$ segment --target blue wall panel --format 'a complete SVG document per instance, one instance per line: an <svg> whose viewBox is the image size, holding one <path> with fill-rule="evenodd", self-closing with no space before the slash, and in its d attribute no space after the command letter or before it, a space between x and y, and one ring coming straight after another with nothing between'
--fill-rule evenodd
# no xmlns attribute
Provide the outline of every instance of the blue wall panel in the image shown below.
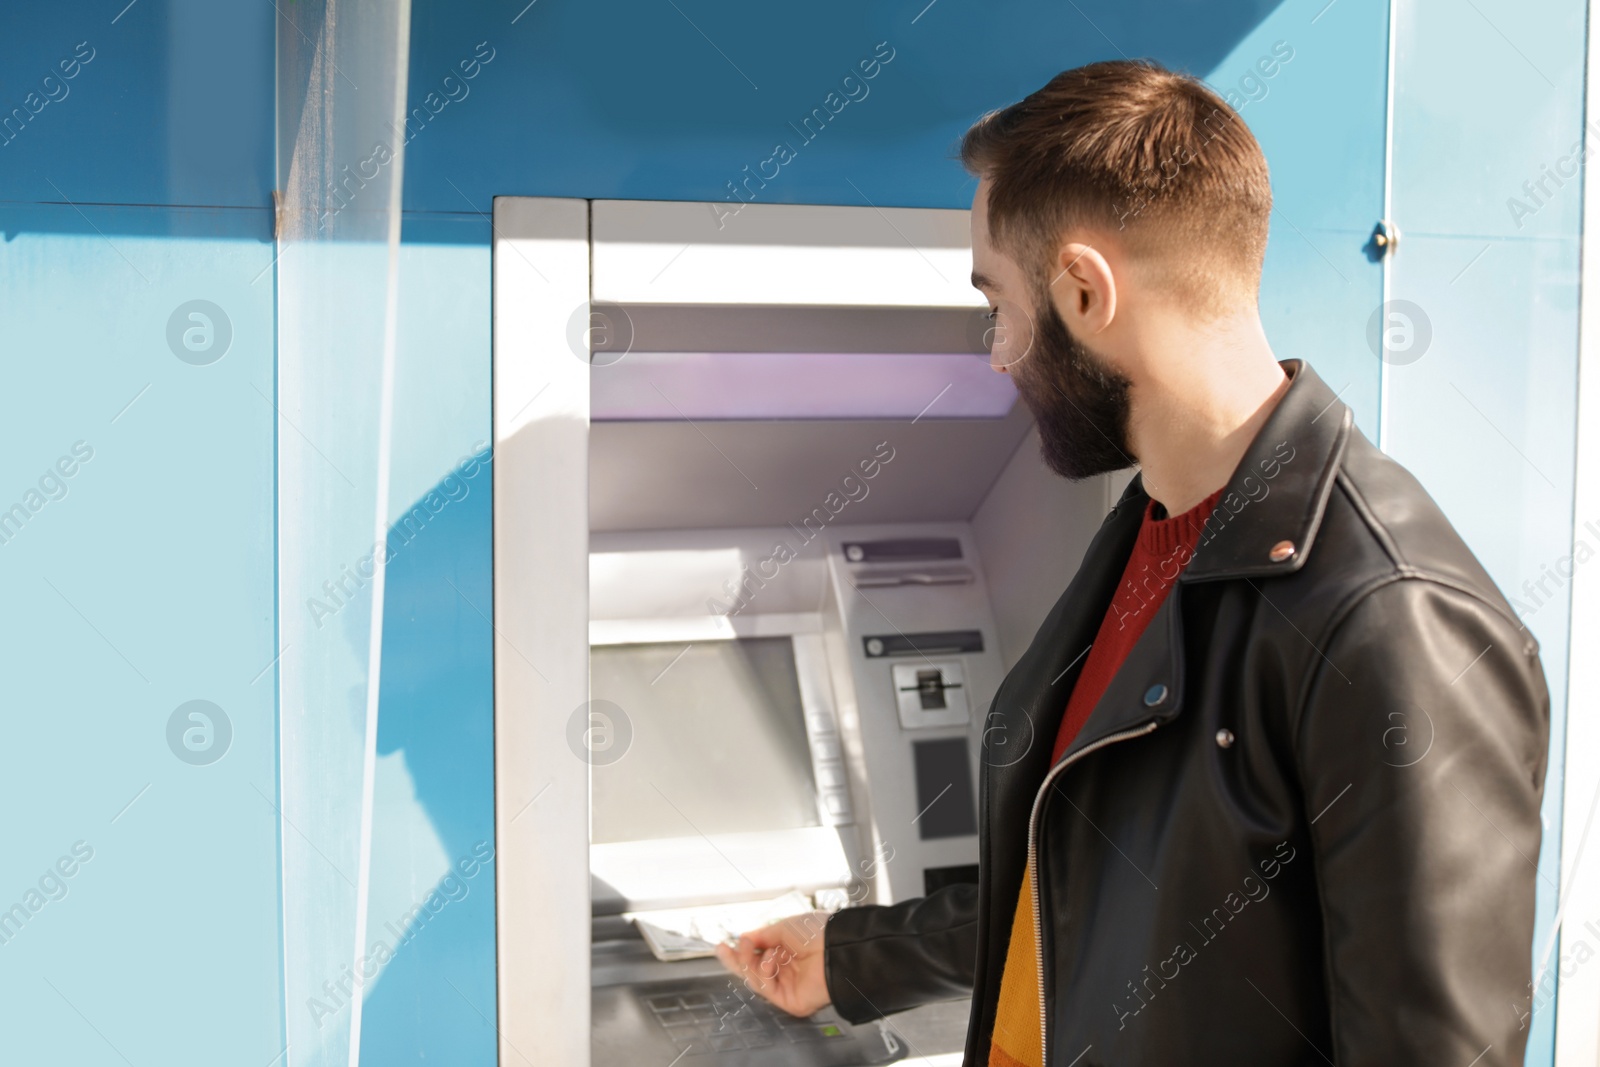
<svg viewBox="0 0 1600 1067"><path fill-rule="evenodd" d="M1394 99L1393 214L1402 236L1392 267L1390 299L1409 301L1419 343L1386 365L1383 445L1418 476L1481 559L1539 643L1551 694L1552 741L1543 812L1544 843L1537 861L1539 899L1533 953L1536 967L1550 942L1559 892L1570 587L1548 580L1558 562L1572 552L1577 366L1580 190L1573 148L1586 138L1583 126L1585 5L1570 0L1484 0L1464 9L1452 2L1416 0L1398 9ZM1529 989L1506 989L1506 1010L1532 1014L1527 1064L1552 1060L1556 974L1550 973L1535 998ZM1493 826L1479 825L1485 849L1508 847Z"/></svg>
<svg viewBox="0 0 1600 1067"><path fill-rule="evenodd" d="M6 525L0 549L0 631L6 739L0 806L11 813L0 854L0 909L25 908L0 933L4 1061L77 1065L267 1063L282 1050L276 795L274 519L273 304L268 212L232 211L203 225L233 231L229 237L139 236L190 230L197 221L168 208L0 207L0 292L5 293L5 389L0 391L0 508L26 508L26 521ZM169 329L173 314L196 299L212 303L210 350L191 353L181 336L204 348L204 326L180 316L175 349ZM68 877L45 882L48 870L78 842L93 855ZM207 725L177 711L195 699L212 703ZM46 475L66 456L70 477Z"/></svg>
<svg viewBox="0 0 1600 1067"><path fill-rule="evenodd" d="M951 154L960 135L978 114L1016 100L1064 69L1097 59L1148 56L1205 76L1278 4L1272 0L1236 0L1217 4L1092 0L1077 4L1015 0L979 5L942 0L863 4L834 0L796 7L753 7L728 0L687 0L677 5L607 2L585 4L418 1L414 4L410 93L412 109L439 110L428 122L416 122L408 150L405 202L409 211L486 210L494 194L719 201L782 140L794 142L798 157L758 194L762 202L968 207L971 186ZM885 40L894 56L809 144L792 129ZM446 84L483 42L495 57L469 81Z"/></svg>
<svg viewBox="0 0 1600 1067"><path fill-rule="evenodd" d="M273 181L273 5L189 0L92 0L63 4L6 5L0 45L0 200L72 203L270 207ZM159 215L122 215L115 225L162 224Z"/></svg>
<svg viewBox="0 0 1600 1067"><path fill-rule="evenodd" d="M488 1065L495 1063L495 892L493 783L492 478L490 452L490 224L473 218L408 220L401 257L390 556L386 578L369 935L394 954L368 990L362 1025L362 1058L369 1063L439 1062Z"/></svg>
<svg viewBox="0 0 1600 1067"><path fill-rule="evenodd" d="M1260 142L1272 173L1274 208L1260 300L1263 323L1278 358L1305 357L1355 414L1358 426L1375 440L1379 413L1379 365L1365 343L1366 320L1382 298L1382 270L1365 252L1371 228L1383 214L1388 0L1292 0L1276 10L1208 75L1207 81L1237 108Z"/></svg>

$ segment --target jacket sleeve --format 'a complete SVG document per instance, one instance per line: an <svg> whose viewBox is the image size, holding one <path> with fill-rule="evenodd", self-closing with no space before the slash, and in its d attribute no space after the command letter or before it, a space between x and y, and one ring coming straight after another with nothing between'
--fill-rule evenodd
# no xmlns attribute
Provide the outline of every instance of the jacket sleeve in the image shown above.
<svg viewBox="0 0 1600 1067"><path fill-rule="evenodd" d="M847 1022L861 1023L926 1003L971 994L975 974L978 888L975 884L950 885L930 895L889 906L863 906L844 909L832 915L824 928L824 962L826 983L834 1008Z"/></svg>
<svg viewBox="0 0 1600 1067"><path fill-rule="evenodd" d="M1408 577L1367 593L1323 642L1294 739L1321 907L1333 1061L1344 1067L1376 1065L1522 1065L1526 1041L1536 889L1541 837L1540 811L1549 731L1549 699L1534 639L1509 616L1476 597L1439 582Z"/></svg>

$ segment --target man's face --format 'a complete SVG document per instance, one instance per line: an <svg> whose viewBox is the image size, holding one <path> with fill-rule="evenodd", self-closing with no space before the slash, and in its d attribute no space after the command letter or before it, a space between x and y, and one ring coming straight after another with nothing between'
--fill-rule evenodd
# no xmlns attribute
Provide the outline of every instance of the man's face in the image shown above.
<svg viewBox="0 0 1600 1067"><path fill-rule="evenodd" d="M989 237L987 207L989 184L986 179L979 182L971 214L974 285L989 299L991 367L1010 376L1038 424L1044 461L1054 472L1073 481L1128 467L1137 462L1128 440L1130 381L1075 338L1052 301L1037 294L1045 285L1031 283L1023 269L1007 254L994 247Z"/></svg>

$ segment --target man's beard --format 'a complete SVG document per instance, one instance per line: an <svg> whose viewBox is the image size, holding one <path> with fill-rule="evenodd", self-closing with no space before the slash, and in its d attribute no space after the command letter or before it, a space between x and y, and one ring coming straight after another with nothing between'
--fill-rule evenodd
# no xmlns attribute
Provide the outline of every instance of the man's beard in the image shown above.
<svg viewBox="0 0 1600 1067"><path fill-rule="evenodd" d="M1131 383L1074 338L1053 305L1045 299L1030 350L1010 371L1018 391L1034 416L1041 437L1041 455L1050 470L1072 481L1130 467L1137 461L1128 440Z"/></svg>

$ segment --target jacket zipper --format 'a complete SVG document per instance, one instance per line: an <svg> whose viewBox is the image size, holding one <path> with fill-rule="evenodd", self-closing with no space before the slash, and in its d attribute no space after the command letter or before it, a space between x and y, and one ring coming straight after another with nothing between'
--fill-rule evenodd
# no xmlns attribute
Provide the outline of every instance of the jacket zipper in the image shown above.
<svg viewBox="0 0 1600 1067"><path fill-rule="evenodd" d="M1111 744L1151 733L1159 726L1155 719L1140 726L1109 735L1086 746L1051 768L1037 794L1030 815L1027 851L1027 866L1031 891L1040 1011L1041 1037L1041 1063L1049 1067L1047 1024L1048 1013L1045 996L1041 893L1037 867L1036 832L1042 802L1056 777L1068 767L1083 757Z"/></svg>

